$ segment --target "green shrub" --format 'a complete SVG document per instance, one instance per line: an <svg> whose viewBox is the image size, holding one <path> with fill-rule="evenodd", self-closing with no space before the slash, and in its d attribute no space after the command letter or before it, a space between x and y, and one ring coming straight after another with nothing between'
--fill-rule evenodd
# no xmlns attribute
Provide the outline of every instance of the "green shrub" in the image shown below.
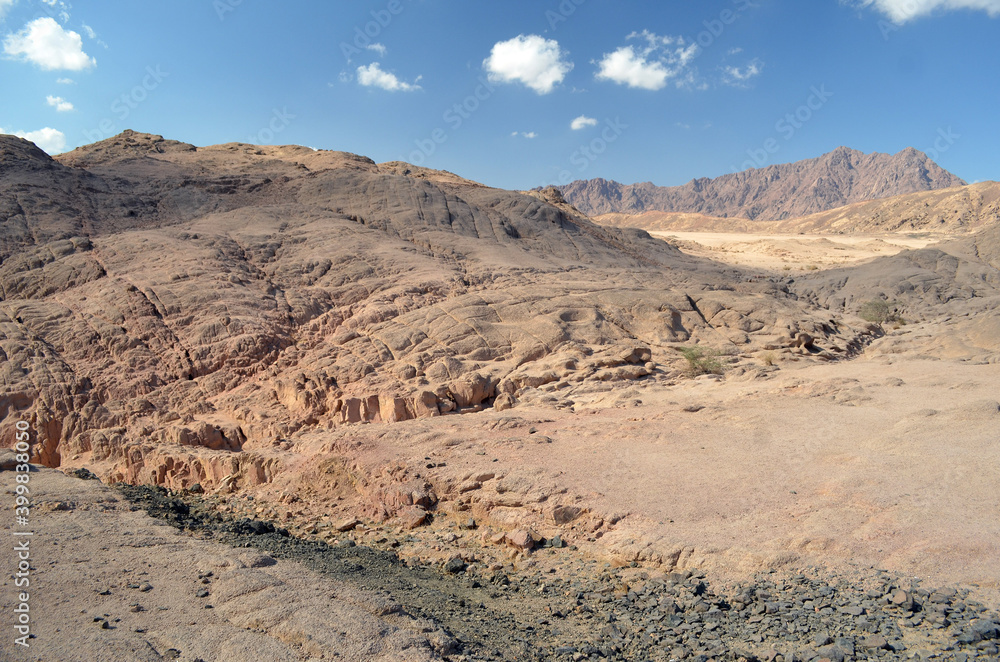
<svg viewBox="0 0 1000 662"><path fill-rule="evenodd" d="M692 347L681 347L677 349L688 362L688 371L691 376L697 376L707 374L723 374L725 369L723 364L719 357L723 354L716 350L696 346Z"/></svg>
<svg viewBox="0 0 1000 662"><path fill-rule="evenodd" d="M858 313L861 318L880 327L887 322L901 322L903 321L890 303L880 299L865 301L861 306Z"/></svg>

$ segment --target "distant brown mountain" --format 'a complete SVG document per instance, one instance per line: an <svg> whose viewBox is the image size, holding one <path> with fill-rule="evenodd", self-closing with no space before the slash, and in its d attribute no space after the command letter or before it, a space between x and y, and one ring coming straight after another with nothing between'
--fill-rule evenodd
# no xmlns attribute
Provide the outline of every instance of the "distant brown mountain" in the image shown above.
<svg viewBox="0 0 1000 662"><path fill-rule="evenodd" d="M958 234L973 232L990 225L1000 225L1000 182L988 182L908 194L853 204L800 217L777 221L756 221L735 217L720 218L694 213L649 211L638 215L609 214L593 217L598 224L611 227L631 227L651 231L742 232L781 233L848 233L927 232Z"/></svg>
<svg viewBox="0 0 1000 662"><path fill-rule="evenodd" d="M697 213L718 217L739 217L754 220L781 220L803 216L861 202L910 193L964 185L964 181L941 168L925 154L913 148L907 148L893 155L880 153L866 154L843 146L818 158L724 175L714 179L700 178L678 187L660 187L649 182L627 185L602 179L576 181L560 188L564 197L582 212L592 216L613 213L638 214L650 211Z"/></svg>

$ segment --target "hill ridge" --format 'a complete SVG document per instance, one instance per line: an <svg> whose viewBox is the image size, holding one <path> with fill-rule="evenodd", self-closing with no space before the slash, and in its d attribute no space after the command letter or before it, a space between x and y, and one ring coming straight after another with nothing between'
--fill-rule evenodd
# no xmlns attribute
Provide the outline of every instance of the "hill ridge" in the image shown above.
<svg viewBox="0 0 1000 662"><path fill-rule="evenodd" d="M576 181L559 188L567 201L590 216L614 213L636 214L651 211L699 213L719 217L740 217L752 220L782 220L824 211L854 203L904 194L963 185L964 181L940 167L924 153L909 146L892 155L876 152L868 154L842 146L820 157L722 175L715 178L694 178L682 186L664 187L645 182L628 185L602 178Z"/></svg>

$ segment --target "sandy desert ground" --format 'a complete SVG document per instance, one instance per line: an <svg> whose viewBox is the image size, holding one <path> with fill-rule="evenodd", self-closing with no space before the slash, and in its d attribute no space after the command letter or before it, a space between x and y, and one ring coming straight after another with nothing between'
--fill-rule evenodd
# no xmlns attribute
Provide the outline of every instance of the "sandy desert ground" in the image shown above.
<svg viewBox="0 0 1000 662"><path fill-rule="evenodd" d="M940 242L956 239L953 235L921 233L841 234L797 234L730 232L650 231L652 236L666 240L689 254L735 265L779 272L811 270L834 266L845 266L858 263L878 257L894 255L906 249L920 249Z"/></svg>

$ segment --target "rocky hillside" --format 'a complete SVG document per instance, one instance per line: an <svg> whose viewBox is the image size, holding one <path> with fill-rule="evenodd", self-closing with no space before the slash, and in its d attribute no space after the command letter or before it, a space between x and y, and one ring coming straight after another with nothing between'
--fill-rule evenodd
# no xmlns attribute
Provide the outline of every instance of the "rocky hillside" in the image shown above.
<svg viewBox="0 0 1000 662"><path fill-rule="evenodd" d="M819 158L749 170L712 179L700 178L678 187L660 187L648 182L626 185L602 179L577 181L561 188L564 197L581 211L592 216L614 213L637 214L649 211L697 213L719 217L738 217L753 220L783 220L832 209L854 203L910 193L964 185L964 181L942 169L922 152L909 147L894 155L878 153L866 154L843 146Z"/></svg>
<svg viewBox="0 0 1000 662"><path fill-rule="evenodd" d="M38 460L50 466L89 464L114 480L211 487L268 482L282 461L262 452L285 447L298 432L368 421L383 422L515 406L561 384L596 384L680 374L674 343L703 342L749 348L786 342L801 330L849 353L860 331L829 327L826 314L796 300L784 284L688 257L640 231L596 227L550 191L527 195L490 188L456 176L337 152L231 144L201 148L151 135L128 132L52 159L23 139L0 136L0 345L5 357L0 374L0 429L9 440L16 412L39 430Z"/></svg>

